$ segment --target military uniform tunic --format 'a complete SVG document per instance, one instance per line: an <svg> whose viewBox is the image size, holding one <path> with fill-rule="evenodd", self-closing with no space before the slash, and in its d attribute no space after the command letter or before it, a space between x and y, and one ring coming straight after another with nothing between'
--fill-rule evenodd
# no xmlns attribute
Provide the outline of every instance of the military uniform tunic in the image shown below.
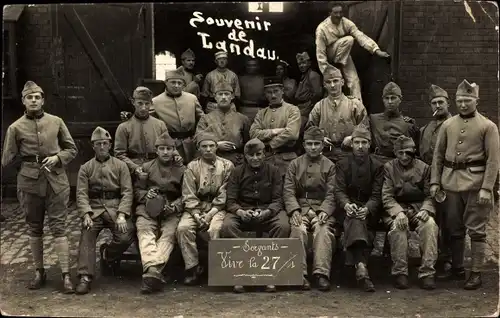
<svg viewBox="0 0 500 318"><path fill-rule="evenodd" d="M198 98L199 98L200 92L200 88L199 84L195 81L195 75L185 69L184 66L180 66L180 67L175 70L181 74L182 74L183 78L185 81L186 85L183 89L183 91L190 93L194 95Z"/></svg>
<svg viewBox="0 0 500 318"><path fill-rule="evenodd" d="M232 71L228 69L221 71L219 69L215 69L210 72L206 76L204 81L202 90L201 95L209 99L206 108L207 114L215 109L217 105L214 98L215 94L216 87L219 82L224 81L228 83L232 87L234 96L239 99L241 95L239 80L237 75Z"/></svg>
<svg viewBox="0 0 500 318"><path fill-rule="evenodd" d="M431 166L438 134L440 129L442 125L445 120L451 117L449 114L445 119L441 120L434 119L426 125L420 129L419 153L420 159Z"/></svg>

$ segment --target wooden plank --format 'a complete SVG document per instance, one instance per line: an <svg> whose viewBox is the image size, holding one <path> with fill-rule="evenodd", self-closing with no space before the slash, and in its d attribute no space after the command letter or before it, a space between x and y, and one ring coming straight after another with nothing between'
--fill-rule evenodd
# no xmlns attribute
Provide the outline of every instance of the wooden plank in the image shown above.
<svg viewBox="0 0 500 318"><path fill-rule="evenodd" d="M82 20L76 11L73 5L69 10L65 11L64 15L76 35L83 46L86 52L95 65L102 77L106 85L111 92L113 98L120 107L122 107L128 103L128 99L106 61L89 33Z"/></svg>
<svg viewBox="0 0 500 318"><path fill-rule="evenodd" d="M303 276L301 264L304 252L300 240L288 238L239 238L237 239L220 239L210 240L209 245L209 260L208 264L209 272L209 286L233 286L237 285L250 286L281 285L298 286L302 284Z"/></svg>

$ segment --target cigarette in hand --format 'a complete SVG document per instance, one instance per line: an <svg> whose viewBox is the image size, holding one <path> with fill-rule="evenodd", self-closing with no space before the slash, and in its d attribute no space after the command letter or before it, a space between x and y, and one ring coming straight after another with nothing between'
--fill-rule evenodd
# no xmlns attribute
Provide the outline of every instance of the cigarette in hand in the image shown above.
<svg viewBox="0 0 500 318"><path fill-rule="evenodd" d="M46 166L42 167L48 172L50 173L52 171Z"/></svg>

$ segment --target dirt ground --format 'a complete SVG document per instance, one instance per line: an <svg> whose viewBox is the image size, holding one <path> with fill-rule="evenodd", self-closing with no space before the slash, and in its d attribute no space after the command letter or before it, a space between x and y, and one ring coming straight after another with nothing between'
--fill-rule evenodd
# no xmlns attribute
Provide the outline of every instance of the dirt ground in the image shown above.
<svg viewBox="0 0 500 318"><path fill-rule="evenodd" d="M431 291L420 290L415 276L416 268L412 268L412 285L409 290L401 291L393 288L387 274L388 264L383 260L375 260L370 264L373 278L377 291L371 294L358 290L352 281L354 274L347 269L333 273L333 290L325 293L316 290L302 291L284 287L274 294L261 292L257 289L244 294L233 294L230 288L215 288L206 286L186 287L175 281L170 281L163 292L153 295L140 295L139 290L141 282L139 264L124 262L119 277L99 277L90 293L83 296L62 294L58 292L60 285L60 277L57 268L51 267L48 272L49 282L43 290L31 291L25 287L32 274L33 270L21 265L8 265L1 268L0 304L3 315L62 316L95 317L241 317L320 317L324 316L355 317L367 316L388 317L450 317L495 316L498 307L498 272L493 268L483 275L483 288L476 291L464 291L459 282L439 282L437 290Z"/></svg>

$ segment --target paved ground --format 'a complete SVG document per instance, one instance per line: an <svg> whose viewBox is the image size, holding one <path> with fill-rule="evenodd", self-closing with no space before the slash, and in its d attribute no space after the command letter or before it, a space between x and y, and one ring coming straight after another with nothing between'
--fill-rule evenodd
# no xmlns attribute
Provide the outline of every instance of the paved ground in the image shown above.
<svg viewBox="0 0 500 318"><path fill-rule="evenodd" d="M295 291L287 289L273 295L262 293L250 293L236 296L223 288L196 287L190 288L178 285L176 281L170 282L163 294L151 297L139 295L141 265L133 262L124 264L120 277L99 277L90 294L85 296L63 295L58 292L60 274L57 266L57 258L51 246L53 239L47 226L44 239L45 251L45 263L48 268L49 286L43 290L29 291L25 287L32 274L33 268L29 249L27 231L22 215L17 204L4 202L2 206L2 212L8 220L1 224L0 259L0 307L4 313L41 316L55 315L143 317L148 316L209 316L228 317L253 316L285 316L289 317L312 316L414 316L446 316L459 317L492 315L498 307L498 273L494 265L484 276L484 286L481 290L469 292L462 290L458 282L440 282L437 290L430 292L419 290L415 278L412 290L398 291L391 286L388 277L389 264L376 261L370 265L377 292L373 294L360 293L351 283L352 273L344 270L337 272L332 279L337 287L329 293ZM70 235L72 270L74 274L79 234L79 218L72 206L67 229ZM498 212L488 226L489 245L488 258L491 266L498 262ZM99 239L98 246L109 238L108 232L104 230ZM413 250L412 254L418 254L418 246L414 240L411 244ZM375 254L379 254L382 248L380 243Z"/></svg>

